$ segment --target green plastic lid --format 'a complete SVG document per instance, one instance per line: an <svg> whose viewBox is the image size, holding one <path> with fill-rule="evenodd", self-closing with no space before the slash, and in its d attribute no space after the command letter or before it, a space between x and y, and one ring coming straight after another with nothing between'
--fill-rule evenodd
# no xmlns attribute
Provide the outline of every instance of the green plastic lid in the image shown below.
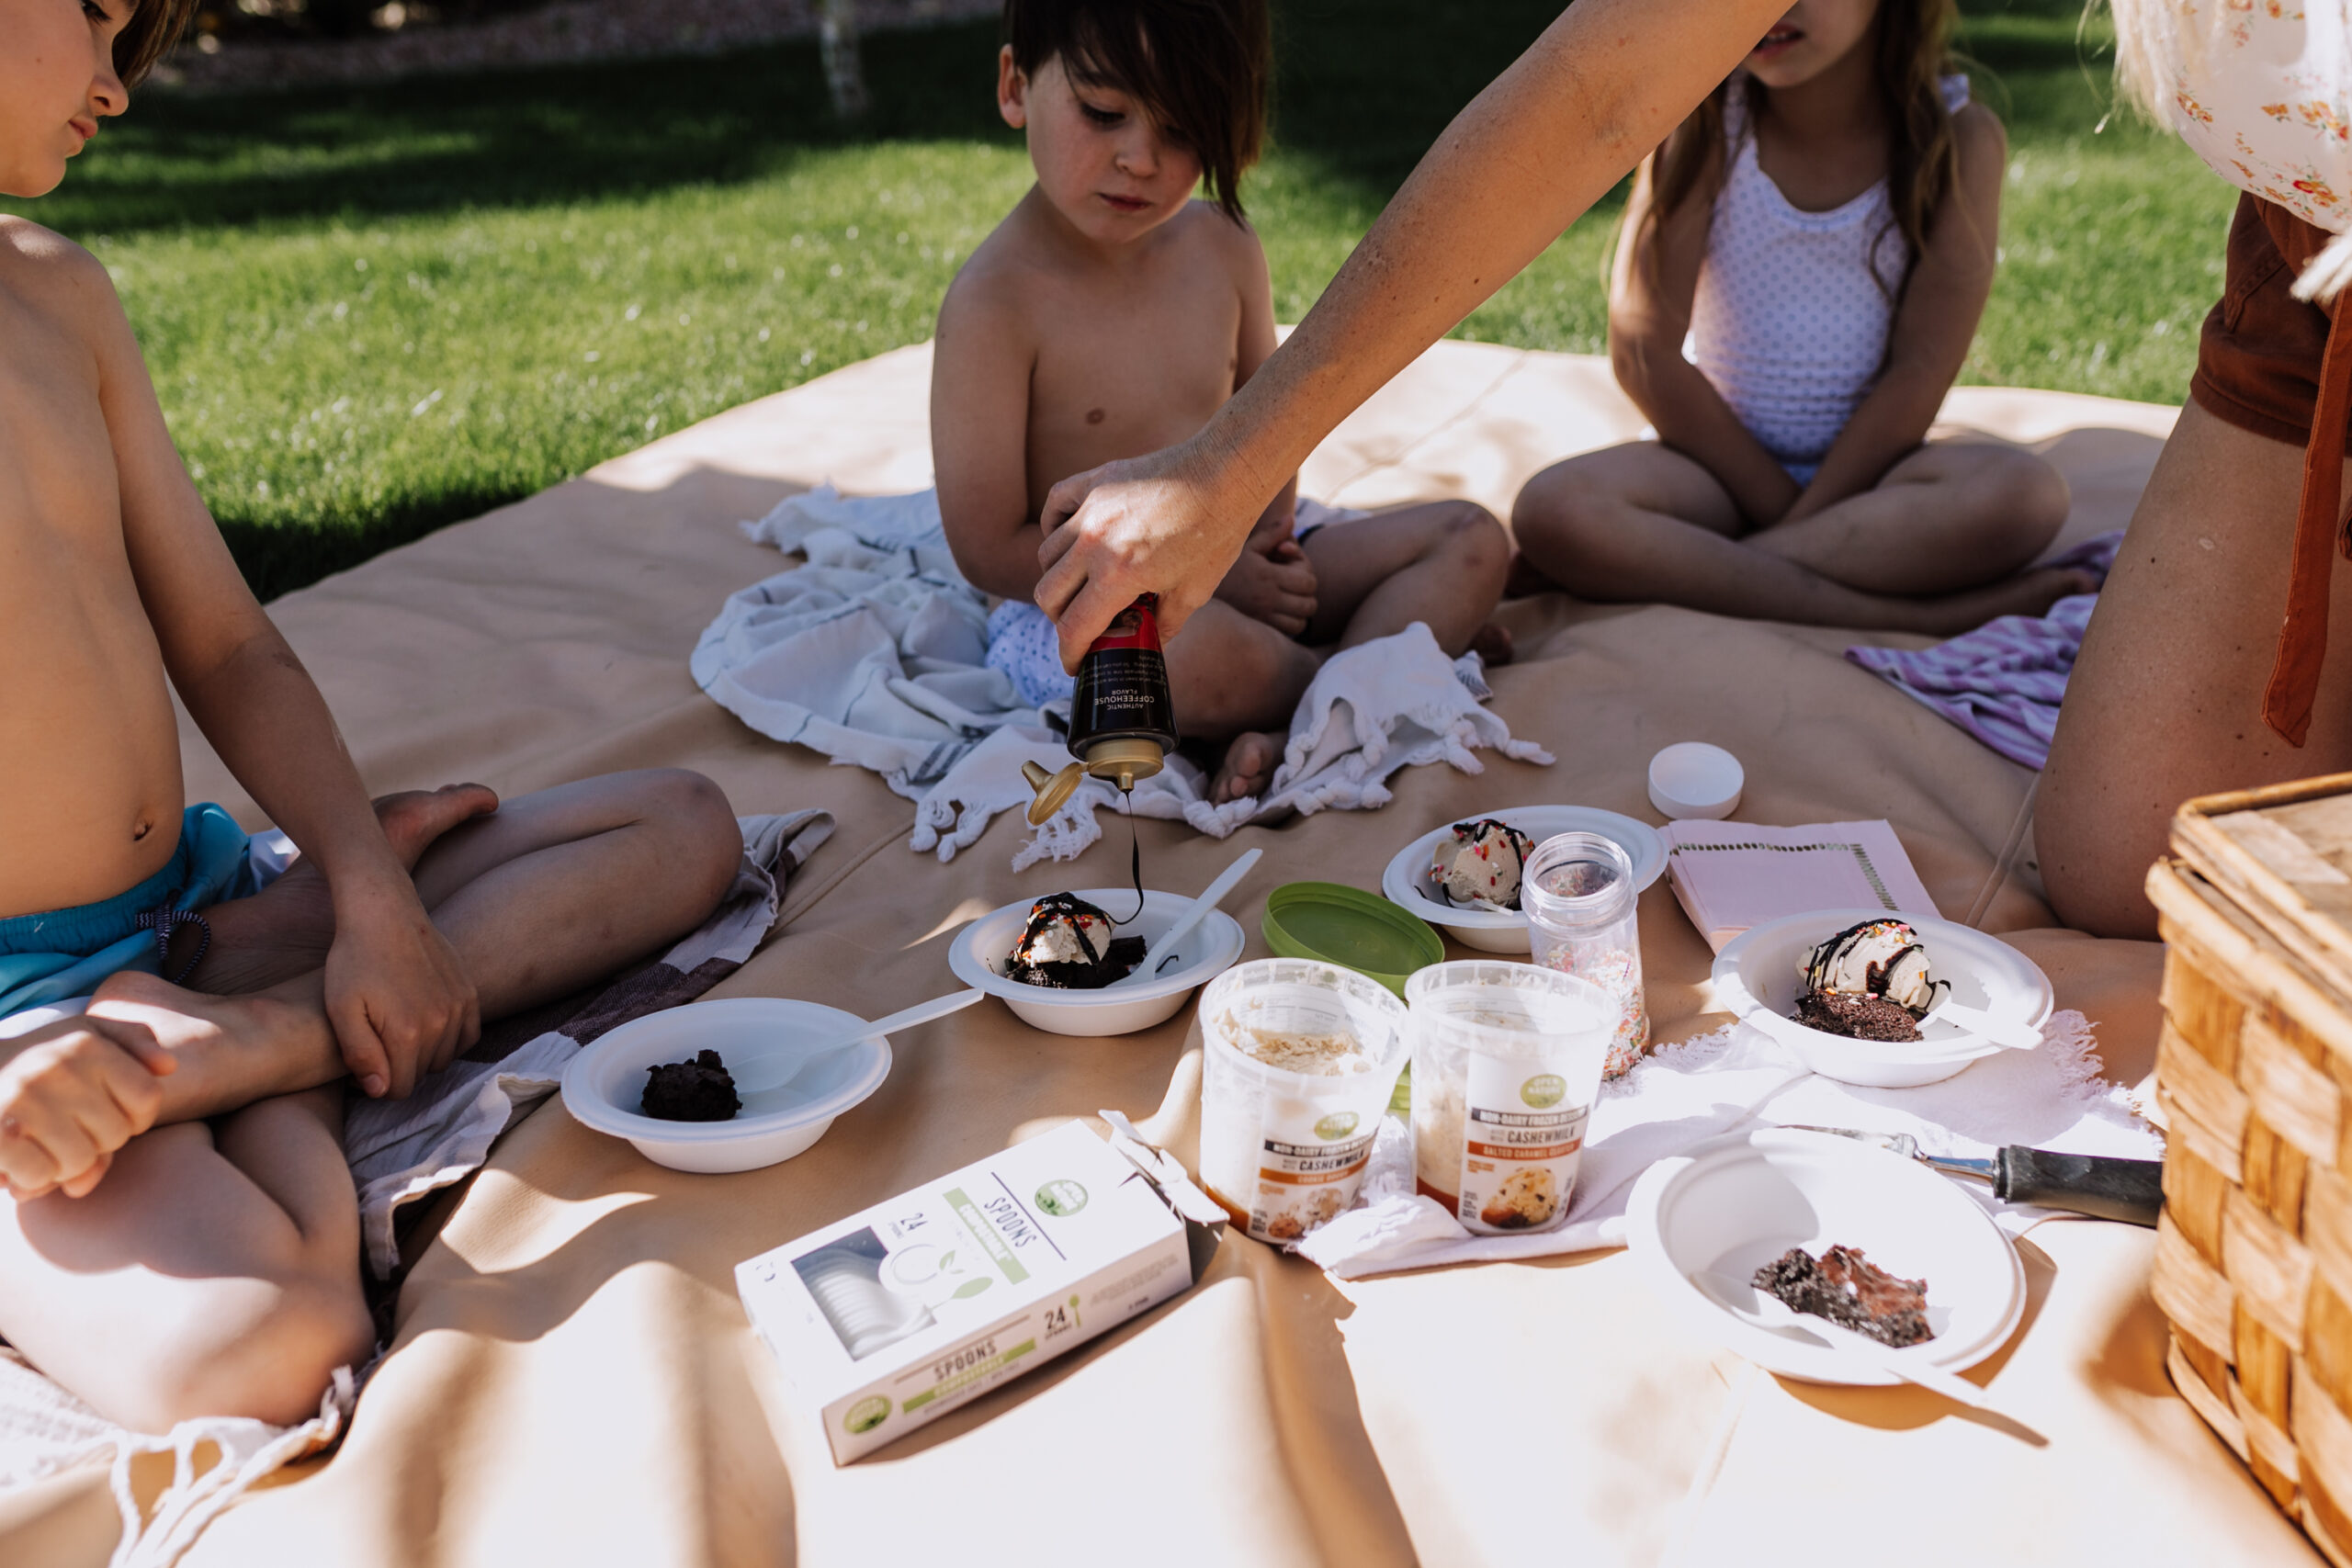
<svg viewBox="0 0 2352 1568"><path fill-rule="evenodd" d="M1321 882L1298 882L1277 886L1268 896L1261 922L1261 931L1275 954L1320 961L1362 973L1402 997L1407 978L1417 970L1444 960L1443 942L1429 924L1388 900L1351 886Z"/></svg>

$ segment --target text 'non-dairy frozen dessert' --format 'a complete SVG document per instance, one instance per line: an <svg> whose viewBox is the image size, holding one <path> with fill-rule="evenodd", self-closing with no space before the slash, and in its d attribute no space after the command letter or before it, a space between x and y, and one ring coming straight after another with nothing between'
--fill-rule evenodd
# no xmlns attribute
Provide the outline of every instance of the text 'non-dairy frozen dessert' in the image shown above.
<svg viewBox="0 0 2352 1568"><path fill-rule="evenodd" d="M1535 846L1531 836L1497 819L1484 818L1454 824L1438 842L1433 852L1432 875L1442 901L1459 907L1498 911L1521 910L1521 884L1525 861Z"/></svg>
<svg viewBox="0 0 2352 1568"><path fill-rule="evenodd" d="M1914 928L1898 919L1874 919L1849 927L1812 949L1798 964L1805 983L1794 1014L1799 1021L1822 1032L1868 1041L1907 1042L1920 1039L1917 1024L1933 1004L1939 983L1932 978L1929 958Z"/></svg>
<svg viewBox="0 0 2352 1568"><path fill-rule="evenodd" d="M731 1076L716 1050L703 1049L692 1059L648 1067L649 1080L641 1099L643 1114L657 1119L683 1122L715 1122L733 1119L741 1107Z"/></svg>
<svg viewBox="0 0 2352 1568"><path fill-rule="evenodd" d="M1868 1262L1860 1249L1832 1245L1817 1260L1800 1247L1792 1247L1780 1258L1758 1269L1749 1283L1776 1297L1794 1311L1819 1316L1897 1348L1935 1337L1926 1317L1928 1281L1903 1279Z"/></svg>
<svg viewBox="0 0 2352 1568"><path fill-rule="evenodd" d="M1033 904L1029 918L1009 957L1007 977L1021 983L1057 988L1088 989L1104 987L1131 972L1145 955L1148 945L1142 937L1115 937L1113 919L1102 908L1064 891L1038 899Z"/></svg>

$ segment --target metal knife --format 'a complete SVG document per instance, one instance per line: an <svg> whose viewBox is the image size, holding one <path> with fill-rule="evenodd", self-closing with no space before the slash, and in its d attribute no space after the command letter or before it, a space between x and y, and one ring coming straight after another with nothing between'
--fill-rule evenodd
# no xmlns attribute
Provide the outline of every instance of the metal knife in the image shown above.
<svg viewBox="0 0 2352 1568"><path fill-rule="evenodd" d="M1802 1126L1790 1129L1822 1133L1872 1145L1948 1173L1988 1181L1996 1197L2007 1201L2053 1208L2154 1228L2163 1203L2160 1161L2064 1154L2015 1145L2002 1146L1990 1160L1924 1154L1912 1135L1817 1126Z"/></svg>

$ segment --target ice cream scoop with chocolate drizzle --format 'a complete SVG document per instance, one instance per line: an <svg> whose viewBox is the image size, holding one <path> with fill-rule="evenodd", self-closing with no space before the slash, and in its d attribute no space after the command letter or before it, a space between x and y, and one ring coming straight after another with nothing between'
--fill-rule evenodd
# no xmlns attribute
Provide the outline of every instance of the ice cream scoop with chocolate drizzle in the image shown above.
<svg viewBox="0 0 2352 1568"><path fill-rule="evenodd" d="M1148 946L1142 937L1114 937L1115 923L1105 910L1063 891L1036 899L1009 960L1007 977L1022 983L1057 988L1091 989L1103 987L1129 974L1143 958Z"/></svg>
<svg viewBox="0 0 2352 1568"><path fill-rule="evenodd" d="M1872 919L1847 928L1812 949L1799 965L1806 982L1794 1016L1809 1027L1846 1037L1887 1042L1910 1042L1921 1038L1917 1023L1930 1009L1940 983L1932 979L1928 956L1914 928L1896 919Z"/></svg>
<svg viewBox="0 0 2352 1568"><path fill-rule="evenodd" d="M1484 818L1454 824L1434 848L1432 872L1441 900L1460 907L1499 911L1521 910L1521 886L1524 862L1536 847L1531 836L1499 820Z"/></svg>

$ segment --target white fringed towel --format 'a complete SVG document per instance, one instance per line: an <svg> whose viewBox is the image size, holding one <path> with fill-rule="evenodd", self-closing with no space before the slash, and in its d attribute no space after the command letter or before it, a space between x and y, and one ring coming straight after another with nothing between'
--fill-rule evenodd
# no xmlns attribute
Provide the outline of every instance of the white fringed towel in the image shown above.
<svg viewBox="0 0 2352 1568"><path fill-rule="evenodd" d="M691 656L693 676L705 692L757 731L879 773L893 790L919 803L910 848L946 859L978 840L996 814L1031 803L1023 761L1057 770L1070 759L1039 711L1021 706L1009 677L985 666L988 599L956 575L933 491L850 499L827 487L789 498L745 530L755 540L805 554L808 562L732 594ZM1178 756L1123 802L1114 785L1091 779L1014 855L1013 869L1075 856L1102 836L1095 814L1103 806L1185 823L1217 839L1248 823L1295 812L1378 807L1391 797L1385 782L1402 766L1443 761L1466 773L1483 772L1478 749L1547 765L1553 759L1540 745L1516 739L1482 700L1489 695L1476 655L1450 660L1420 622L1400 633L1348 649L1326 662L1295 714L1283 761L1263 796L1212 805L1202 771Z"/></svg>

